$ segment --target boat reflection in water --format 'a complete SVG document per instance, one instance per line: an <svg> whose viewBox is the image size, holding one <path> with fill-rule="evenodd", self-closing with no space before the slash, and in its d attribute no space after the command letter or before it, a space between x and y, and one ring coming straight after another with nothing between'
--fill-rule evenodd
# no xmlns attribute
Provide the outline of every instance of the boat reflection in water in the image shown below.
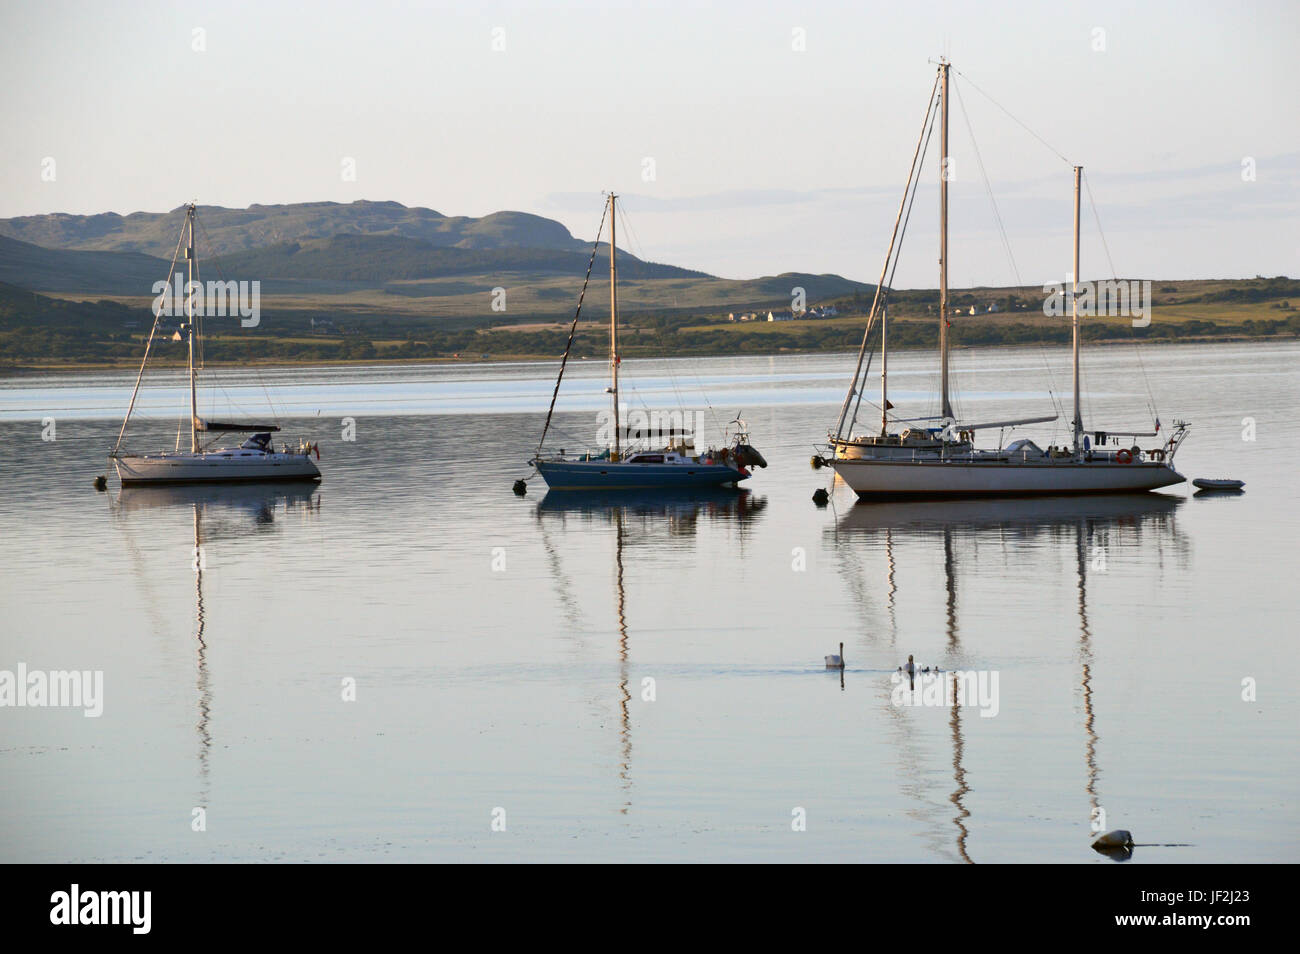
<svg viewBox="0 0 1300 954"><path fill-rule="evenodd" d="M557 596L574 626L581 622L573 596L573 589L548 531L548 523L559 523L562 529L574 520L584 524L605 524L613 527L614 601L613 611L617 633L619 662L618 689L620 757L619 775L626 799L619 812L627 814L631 806L632 729L630 715L630 639L626 585L628 574L637 571L636 550L637 546L662 544L663 538L693 538L702 522L734 522L742 541L748 537L749 523L766 509L766 497L754 497L749 491L717 490L580 493L549 490L535 509L542 532L543 545L551 562ZM594 608L587 604L588 617Z"/></svg>
<svg viewBox="0 0 1300 954"><path fill-rule="evenodd" d="M691 490L674 490L587 492L548 491L537 506L538 516L554 515L565 522L572 518L612 523L616 518L640 521L639 530L649 536L664 529L672 536L692 535L701 520L734 521L743 534L748 521L760 514L767 506L766 496L755 496L751 491L720 488Z"/></svg>
<svg viewBox="0 0 1300 954"><path fill-rule="evenodd" d="M1100 812L1098 752L1100 743L1094 699L1094 636L1088 615L1087 574L1096 554L1111 546L1142 545L1163 552L1167 545L1179 556L1186 556L1187 544L1174 523L1182 498L1157 494L1122 494L1085 497L1041 497L1010 500L962 500L855 504L827 533L827 543L839 558L865 619L876 618L861 562L862 542L884 549L889 647L897 640L896 547L911 543L942 543L946 648L939 677L952 682L971 654L963 647L959 622L959 577L963 553L971 564L981 544L1022 545L1070 543L1075 551L1074 569L1078 626L1079 697L1084 746L1086 812L1079 813L1080 829L1091 837ZM963 801L972 788L965 762L962 706L952 706L949 722L952 757L952 790L947 799L952 806L953 848L961 861L973 862L968 845L970 811ZM893 703L886 683L883 702L899 735L899 746L910 744L907 713ZM909 773L904 778L904 791L924 809L934 810L924 785ZM1126 861L1132 851L1109 856ZM908 603L918 596L903 593ZM1157 573L1164 562L1156 561Z"/></svg>
<svg viewBox="0 0 1300 954"><path fill-rule="evenodd" d="M317 484L257 483L242 484L127 486L122 488L115 502L116 509L126 514L139 511L189 507L202 512L208 522L208 535L211 540L219 522L228 525L233 535L245 534L251 529L267 528L275 525L277 511L286 514L319 512L322 498L320 488Z"/></svg>
<svg viewBox="0 0 1300 954"><path fill-rule="evenodd" d="M278 483L124 486L113 504L119 524L124 530L127 551L159 632L170 629L156 610L157 602L152 593L151 581L157 578L147 572L135 536L136 529L147 530L142 520L139 528L133 527L133 517L145 511L187 510L192 514L193 532L192 569L194 576L194 626L197 754L199 785L196 805L206 809L209 802L212 699L207 660L207 613L204 601L204 575L208 562L205 547L219 541L236 539L278 528L277 515L300 514L309 518L320 512L321 495L316 485Z"/></svg>

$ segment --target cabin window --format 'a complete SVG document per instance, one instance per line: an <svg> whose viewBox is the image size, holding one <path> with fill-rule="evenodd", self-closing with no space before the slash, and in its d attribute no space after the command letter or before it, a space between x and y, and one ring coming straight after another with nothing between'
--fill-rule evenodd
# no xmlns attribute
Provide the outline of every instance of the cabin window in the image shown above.
<svg viewBox="0 0 1300 954"><path fill-rule="evenodd" d="M664 463L664 455L660 454L641 454L632 458L630 463Z"/></svg>

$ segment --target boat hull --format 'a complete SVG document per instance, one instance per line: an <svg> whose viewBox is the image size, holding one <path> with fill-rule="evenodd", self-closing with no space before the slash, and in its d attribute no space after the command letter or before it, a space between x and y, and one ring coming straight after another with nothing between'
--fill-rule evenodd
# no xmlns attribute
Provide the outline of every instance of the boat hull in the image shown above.
<svg viewBox="0 0 1300 954"><path fill-rule="evenodd" d="M599 461L537 461L535 466L551 490L677 490L735 485L749 476L729 466L714 464L642 464Z"/></svg>
<svg viewBox="0 0 1300 954"><path fill-rule="evenodd" d="M901 462L864 459L842 460L830 462L837 474L864 500L969 497L1093 494L1150 491L1186 480L1167 464L1154 462L1122 464L1113 462L1061 460L1030 462L999 460L982 461L920 460Z"/></svg>
<svg viewBox="0 0 1300 954"><path fill-rule="evenodd" d="M322 476L313 461L304 454L263 454L252 456L228 456L221 452L205 454L166 454L113 458L122 486L283 481L318 481Z"/></svg>
<svg viewBox="0 0 1300 954"><path fill-rule="evenodd" d="M940 440L920 442L898 443L875 443L847 441L832 441L836 459L892 459L911 460L919 456L931 456L937 458L943 455L968 452L971 448L968 443L945 442Z"/></svg>

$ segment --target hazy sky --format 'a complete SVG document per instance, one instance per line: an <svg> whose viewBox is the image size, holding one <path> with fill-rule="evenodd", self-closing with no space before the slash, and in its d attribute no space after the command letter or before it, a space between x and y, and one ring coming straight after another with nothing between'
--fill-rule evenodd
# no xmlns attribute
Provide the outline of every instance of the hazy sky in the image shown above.
<svg viewBox="0 0 1300 954"><path fill-rule="evenodd" d="M1015 268L1002 247L959 100L953 102L952 282L958 285L1060 280L1069 267L1070 167L979 94L978 86L1069 158L1085 166L1118 273L1151 278L1300 275L1300 3L981 3L869 2L565 3L16 2L1 0L0 217L47 212L162 211L189 200L229 206L319 200L389 199L465 216L512 208L558 218L582 239L592 237L605 188L624 192L632 253L737 278L799 269L876 280L933 75L930 58L946 54L969 80L954 76L1009 235ZM938 206L932 187L919 196L897 284L934 287ZM1110 274L1086 206L1083 278ZM355 160L355 181L343 181L344 158ZM55 181L41 179L46 157L54 159ZM1254 160L1255 181L1242 181L1246 159Z"/></svg>

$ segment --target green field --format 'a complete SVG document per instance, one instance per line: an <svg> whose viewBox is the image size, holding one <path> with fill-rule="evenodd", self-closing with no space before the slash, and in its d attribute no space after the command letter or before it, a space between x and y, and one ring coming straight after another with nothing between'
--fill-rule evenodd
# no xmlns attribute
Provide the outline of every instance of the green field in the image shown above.
<svg viewBox="0 0 1300 954"><path fill-rule="evenodd" d="M519 285L505 313L466 309L480 296L465 291L466 278L419 282L423 286L460 282L459 295L393 295L374 288L342 295L267 295L262 302L262 324L250 330L212 318L208 323L205 354L209 364L291 363L558 358L564 349L577 292L571 280L552 279ZM860 292L836 299L841 317L773 322L730 322L726 312L756 309L762 295L773 310L788 300L772 295L770 283L786 284L788 277L733 283L706 278L647 279L620 284L620 351L625 357L794 352L842 352L859 347L870 299ZM76 294L40 295L0 284L0 366L12 370L89 366L131 366L139 362L150 320L146 300L121 296L88 300ZM1266 338L1293 340L1300 332L1300 280L1258 279L1154 282L1150 325L1134 329L1129 318L1086 318L1083 328L1087 341L1173 341ZM1042 287L954 289L950 300L964 312L950 318L954 348L1066 343L1071 335L1069 319L1044 315ZM933 348L937 343L936 291L898 290L890 298L890 348ZM608 350L608 287L589 290L573 354L602 357ZM184 363L184 344L165 338L154 345L162 363ZM332 321L330 334L312 330L312 318Z"/></svg>

